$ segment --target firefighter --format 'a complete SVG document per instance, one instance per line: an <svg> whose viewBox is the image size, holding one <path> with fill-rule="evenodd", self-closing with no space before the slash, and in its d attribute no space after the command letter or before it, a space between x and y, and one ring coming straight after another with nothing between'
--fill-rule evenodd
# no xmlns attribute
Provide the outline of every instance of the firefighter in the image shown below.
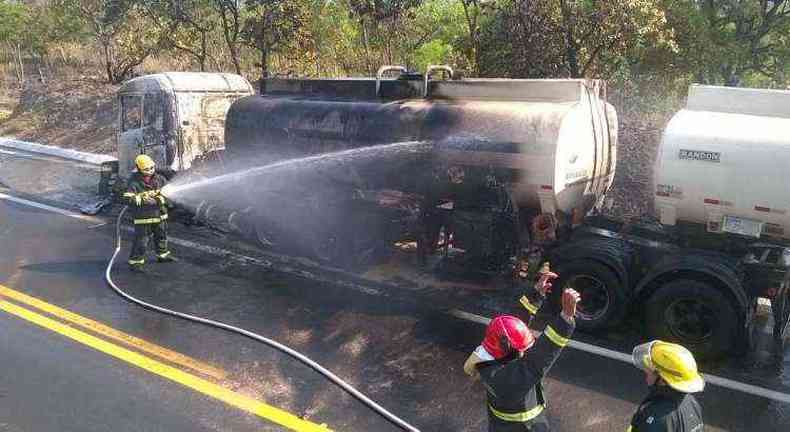
<svg viewBox="0 0 790 432"><path fill-rule="evenodd" d="M132 271L141 271L144 264L146 251L149 240L152 236L156 246L157 262L171 262L175 260L168 248L167 237L167 223L168 215L166 198L161 194L161 189L165 186L166 180L161 174L157 173L155 163L149 156L142 154L135 159L135 164L137 171L132 174L129 180L126 192L123 196L131 209L134 223L134 239L128 263Z"/></svg>
<svg viewBox="0 0 790 432"><path fill-rule="evenodd" d="M579 297L579 293L567 288L562 295L562 312L547 325L541 337L536 339L523 321L513 316L505 315L494 318L488 325L483 343L470 355L464 366L465 372L475 378L479 378L487 390L488 432L508 432L512 431L545 432L550 430L544 411L546 402L542 386L542 380L569 341L575 326L574 318ZM538 303L550 286L554 275L544 274L534 288L540 294L533 297L533 304Z"/></svg>
<svg viewBox="0 0 790 432"><path fill-rule="evenodd" d="M690 351L679 345L657 340L634 347L632 363L645 372L646 381L650 389L647 397L640 405L629 426L627 432L700 432L704 429L701 407L692 394L703 391L705 383L698 371L694 357Z"/></svg>

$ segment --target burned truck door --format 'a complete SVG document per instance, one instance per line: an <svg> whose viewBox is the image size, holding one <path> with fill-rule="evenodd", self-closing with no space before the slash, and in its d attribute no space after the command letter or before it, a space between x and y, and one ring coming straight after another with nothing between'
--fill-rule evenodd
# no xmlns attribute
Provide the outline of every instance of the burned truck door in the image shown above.
<svg viewBox="0 0 790 432"><path fill-rule="evenodd" d="M137 155L143 152L144 148L144 142L142 128L142 113L143 95L126 93L119 95L120 110L119 111L119 128L117 137L119 156L119 174L121 178L128 178L131 173L134 169L134 160Z"/></svg>
<svg viewBox="0 0 790 432"><path fill-rule="evenodd" d="M163 167L169 165L166 151L165 128L162 92L158 91L143 93L123 93L118 97L121 105L118 138L119 159L120 163L119 174L121 178L127 178L134 170L134 160L137 155L144 154L151 156L158 166Z"/></svg>
<svg viewBox="0 0 790 432"><path fill-rule="evenodd" d="M168 167L173 157L168 157L167 150L167 142L165 138L165 129L164 112L163 107L165 93L159 90L144 93L143 104L143 122L142 129L143 149L144 153L152 157L158 167Z"/></svg>

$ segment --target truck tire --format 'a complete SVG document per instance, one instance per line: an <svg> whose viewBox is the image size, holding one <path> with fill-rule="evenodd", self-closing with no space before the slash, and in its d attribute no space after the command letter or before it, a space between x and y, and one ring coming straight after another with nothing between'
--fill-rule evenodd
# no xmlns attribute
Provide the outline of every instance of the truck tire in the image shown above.
<svg viewBox="0 0 790 432"><path fill-rule="evenodd" d="M608 267L600 263L590 260L573 261L558 268L559 279L554 285L552 301L557 308L561 293L566 288L573 288L581 294L582 298L577 309L576 324L578 328L588 331L601 330L618 324L624 316L626 300L622 284L616 274Z"/></svg>
<svg viewBox="0 0 790 432"><path fill-rule="evenodd" d="M645 312L647 332L651 338L679 343L693 352L700 358L711 359L720 357L736 348L736 341L739 318L735 308L727 296L720 290L708 283L689 279L676 279L661 286L650 296L645 305Z"/></svg>

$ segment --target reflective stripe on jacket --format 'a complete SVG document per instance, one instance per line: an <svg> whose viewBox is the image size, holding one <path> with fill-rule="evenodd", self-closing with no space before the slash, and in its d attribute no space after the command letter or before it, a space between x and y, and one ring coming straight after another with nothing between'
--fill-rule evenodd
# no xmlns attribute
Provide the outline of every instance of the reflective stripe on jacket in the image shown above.
<svg viewBox="0 0 790 432"><path fill-rule="evenodd" d="M529 423L537 420L542 414L546 404L542 389L542 379L554 363L563 349L568 343L574 329L574 323L568 322L557 316L546 328L533 347L524 353L523 357L516 357L511 360L479 362L476 366L487 392L490 431L509 430L513 423Z"/></svg>
<svg viewBox="0 0 790 432"><path fill-rule="evenodd" d="M122 196L129 206L135 224L145 224L160 223L167 219L167 209L165 197L158 193L166 184L166 180L162 175L155 173L149 183L146 183L140 173L136 172L130 176L126 191ZM146 196L154 199L155 204L146 204Z"/></svg>

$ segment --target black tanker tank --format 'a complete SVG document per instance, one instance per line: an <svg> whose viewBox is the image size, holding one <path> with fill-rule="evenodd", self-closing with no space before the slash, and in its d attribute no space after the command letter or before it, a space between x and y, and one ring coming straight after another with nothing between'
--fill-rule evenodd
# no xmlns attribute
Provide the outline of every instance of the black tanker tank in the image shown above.
<svg viewBox="0 0 790 432"><path fill-rule="evenodd" d="M431 255L438 243L436 226L448 243L494 269L507 257L493 255L498 247L512 254L528 236L520 234L535 215L554 214L561 223L574 213L584 214L602 198L613 181L617 130L614 110L605 101L603 83L589 80L427 79L420 75L403 74L397 79L345 79L330 80L266 79L265 94L241 98L230 107L226 122L225 140L227 160L265 168L241 171L232 183L235 190L243 190L245 210L254 218L259 241L293 247L297 252L327 261L349 260L358 265L366 257L380 256L392 244L414 239L424 252Z"/></svg>

